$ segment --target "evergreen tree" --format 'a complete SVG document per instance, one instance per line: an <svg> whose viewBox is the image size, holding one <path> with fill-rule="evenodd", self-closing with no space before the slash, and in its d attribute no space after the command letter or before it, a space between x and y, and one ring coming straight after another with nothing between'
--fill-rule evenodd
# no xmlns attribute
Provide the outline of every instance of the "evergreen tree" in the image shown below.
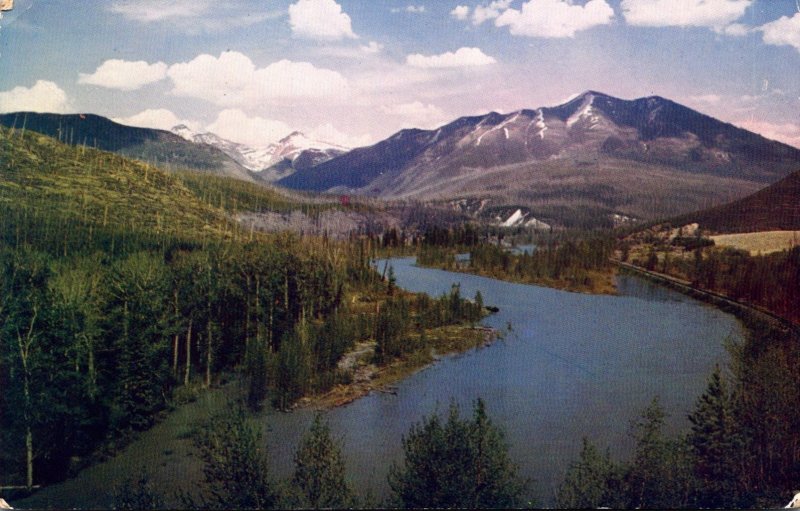
<svg viewBox="0 0 800 511"><path fill-rule="evenodd" d="M519 505L526 485L517 474L517 470L508 457L508 447L504 440L502 431L489 420L482 399L475 403L472 419L461 419L457 406L451 405L447 421L443 424L438 415L434 415L413 426L402 442L405 455L403 466L392 465L389 475L389 483L397 504L407 508L505 508Z"/></svg>
<svg viewBox="0 0 800 511"><path fill-rule="evenodd" d="M627 506L634 508L670 508L687 506L691 490L691 471L688 453L684 442L670 440L664 437L662 431L666 415L657 396L644 411L639 419L632 424L632 435L636 441L634 456L625 476Z"/></svg>
<svg viewBox="0 0 800 511"><path fill-rule="evenodd" d="M345 477L345 467L340 446L332 439L329 425L321 414L317 414L309 430L302 439L295 455L295 470L290 484L291 492L289 499L292 507L320 509L321 508L350 508L354 502L354 495Z"/></svg>
<svg viewBox="0 0 800 511"><path fill-rule="evenodd" d="M201 507L220 509L262 509L274 507L277 503L279 496L269 476L265 445L260 432L256 427L248 423L246 414L243 408L237 407L233 411L215 416L208 423L195 443L200 452L200 457L205 464L203 471L208 494L204 499Z"/></svg>
<svg viewBox="0 0 800 511"><path fill-rule="evenodd" d="M743 445L734 420L731 400L718 366L711 376L706 391L698 400L693 411L688 417L692 425L688 441L692 450L695 476L698 480L697 503L699 507L726 508L739 505L737 470Z"/></svg>
<svg viewBox="0 0 800 511"><path fill-rule="evenodd" d="M161 494L154 489L146 473L142 470L136 479L129 477L123 480L116 488L113 495L113 509L126 510L138 510L161 509L165 508L164 500Z"/></svg>
<svg viewBox="0 0 800 511"><path fill-rule="evenodd" d="M564 479L558 488L557 497L557 505L562 508L579 509L584 509L604 507L619 507L621 500L620 495L621 483L619 470L611 460L607 450L603 455L597 449L588 439L584 438L581 452L578 460L570 464Z"/></svg>

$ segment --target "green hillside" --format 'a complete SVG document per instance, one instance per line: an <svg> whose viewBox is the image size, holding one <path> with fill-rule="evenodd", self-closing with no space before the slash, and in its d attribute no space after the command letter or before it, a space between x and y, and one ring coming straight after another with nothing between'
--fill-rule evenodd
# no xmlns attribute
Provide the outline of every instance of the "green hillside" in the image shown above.
<svg viewBox="0 0 800 511"><path fill-rule="evenodd" d="M67 220L76 220L92 225L178 234L186 236L211 233L229 236L234 228L224 211L203 201L176 176L140 162L132 161L112 153L62 144L51 138L36 133L0 128L0 203L4 208L39 216L53 214Z"/></svg>
<svg viewBox="0 0 800 511"><path fill-rule="evenodd" d="M49 136L69 145L91 147L116 153L170 170L185 168L253 181L252 175L248 171L219 149L205 144L197 144L187 141L175 134L168 131L122 125L104 117L92 114L60 114L25 112L17 112L0 115L0 126L35 132Z"/></svg>

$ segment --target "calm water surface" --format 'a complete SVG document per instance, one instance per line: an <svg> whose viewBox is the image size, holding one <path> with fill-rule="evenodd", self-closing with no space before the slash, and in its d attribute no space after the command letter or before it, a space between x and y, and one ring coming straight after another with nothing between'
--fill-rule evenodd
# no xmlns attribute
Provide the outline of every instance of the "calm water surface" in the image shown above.
<svg viewBox="0 0 800 511"><path fill-rule="evenodd" d="M484 324L506 331L505 338L488 347L448 357L399 383L396 395L375 393L327 413L334 433L343 441L348 471L360 494L368 493L379 499L387 493L386 474L391 463L401 460L401 438L413 423L434 412L445 412L452 399L468 414L474 399L484 398L491 418L505 429L512 457L525 476L536 480L533 487L541 504L548 505L569 461L577 456L583 435L604 447L612 447L613 455L624 456L630 452L629 423L657 394L670 415L668 425L672 432L687 428L686 417L714 365L728 360L722 344L726 337L741 338L742 330L733 316L688 297L632 277L619 277L619 296L590 296L413 266L413 257L391 260L399 286L437 296L449 291L453 283L460 283L463 296L471 297L480 289L486 304L498 306L501 311L485 319ZM144 468L172 506L181 505L173 499L175 490L195 487L202 477L202 467L191 449L190 436L183 431L192 431L214 411L224 406L222 388L177 411L110 460L83 471L74 479L46 488L27 500L11 503L18 507L94 508L110 506L109 495L120 482ZM297 441L314 416L309 410L284 413L269 411L262 414L274 477L289 476Z"/></svg>
<svg viewBox="0 0 800 511"><path fill-rule="evenodd" d="M375 393L328 413L333 430L344 442L348 468L358 488L378 496L385 493L388 466L401 458L401 438L413 423L434 412L444 411L454 399L466 414L477 397L485 399L491 418L505 429L512 456L524 475L532 478L541 503L548 504L568 464L578 453L583 435L623 457L630 452L629 423L657 395L670 415L668 427L675 432L687 427L687 415L715 364L728 360L723 345L726 337L741 338L742 331L735 317L693 299L634 277L619 276L619 296L592 296L413 266L414 258L391 259L400 287L437 296L450 290L452 283L460 283L463 296L471 297L480 289L485 303L499 307L501 311L485 319L484 324L506 331L504 339L485 348L449 357L399 383L396 395ZM312 417L308 412L267 415L272 441L271 446L277 473L288 474L294 444Z"/></svg>

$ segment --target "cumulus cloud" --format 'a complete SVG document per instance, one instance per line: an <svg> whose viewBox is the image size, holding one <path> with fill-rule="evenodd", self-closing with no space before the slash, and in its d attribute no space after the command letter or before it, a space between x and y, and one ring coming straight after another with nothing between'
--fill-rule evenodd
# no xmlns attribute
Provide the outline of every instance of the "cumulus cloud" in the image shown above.
<svg viewBox="0 0 800 511"><path fill-rule="evenodd" d="M330 123L325 123L307 132L310 138L342 146L348 148L364 147L373 143L374 139L368 135L350 135L339 130Z"/></svg>
<svg viewBox="0 0 800 511"><path fill-rule="evenodd" d="M30 88L18 86L10 90L0 92L0 112L4 113L9 112L23 111L57 113L67 113L70 109L70 102L65 92L55 82L44 80L39 80Z"/></svg>
<svg viewBox="0 0 800 511"><path fill-rule="evenodd" d="M473 47L463 47L454 52L448 52L438 55L434 55L428 56L420 54L412 54L407 56L406 63L411 66L422 68L448 68L463 67L482 66L497 63L494 58L485 54L481 49Z"/></svg>
<svg viewBox="0 0 800 511"><path fill-rule="evenodd" d="M767 138L780 141L798 148L800 148L800 125L792 123L774 123L758 120L748 120L733 123L740 127L759 134Z"/></svg>
<svg viewBox="0 0 800 511"><path fill-rule="evenodd" d="M319 40L340 40L346 38L358 38L351 28L351 19L342 9L340 5L334 0L298 0L297 2L289 6L289 19L291 28L294 35L300 37Z"/></svg>
<svg viewBox="0 0 800 511"><path fill-rule="evenodd" d="M91 74L80 73L77 83L127 91L136 90L146 85L166 79L167 65L161 61L151 64L144 61L127 61L116 59L111 59L104 62Z"/></svg>
<svg viewBox="0 0 800 511"><path fill-rule="evenodd" d="M222 106L253 105L275 99L306 98L316 98L342 96L348 92L348 82L337 72L328 69L318 68L308 62L297 62L282 60L272 63L263 68L257 68L250 58L240 52L222 52L218 58L204 53L189 62L174 64L168 68L167 74L173 84L172 94L203 99Z"/></svg>
<svg viewBox="0 0 800 511"><path fill-rule="evenodd" d="M591 0L584 5L573 5L569 0L530 0L523 4L521 10L511 8L504 11L495 21L497 27L508 26L511 34L515 35L533 37L556 38L574 37L575 33L595 26L610 24L615 13L606 0Z"/></svg>
<svg viewBox="0 0 800 511"><path fill-rule="evenodd" d="M747 8L752 4L753 0L622 0L621 6L626 22L632 25L658 27L662 26L701 27L710 27L720 30L741 17Z"/></svg>
<svg viewBox="0 0 800 511"><path fill-rule="evenodd" d="M220 112L214 122L207 126L207 130L229 140L253 146L264 146L277 141L289 134L292 130L287 124L281 121L268 119L256 116L249 116L244 112L238 109L225 109Z"/></svg>
<svg viewBox="0 0 800 511"><path fill-rule="evenodd" d="M457 5L449 14L456 19L463 21L467 19L469 15L470 11L470 7L465 5Z"/></svg>
<svg viewBox="0 0 800 511"><path fill-rule="evenodd" d="M402 121L404 127L411 127L429 129L439 126L448 119L443 110L436 106L431 104L425 104L419 101L389 106L384 105L381 109L385 114L399 117Z"/></svg>
<svg viewBox="0 0 800 511"><path fill-rule="evenodd" d="M732 23L724 27L720 30L721 29L717 29L723 34L736 37L742 37L747 35L752 32L752 28L747 26L740 23Z"/></svg>
<svg viewBox="0 0 800 511"><path fill-rule="evenodd" d="M759 28L763 33L763 40L766 44L779 46L784 45L792 46L800 52L800 13L796 13L792 18L784 16Z"/></svg>
<svg viewBox="0 0 800 511"><path fill-rule="evenodd" d="M511 4L511 0L496 0L487 5L479 5L474 8L472 16L472 23L475 25L479 25L490 19L495 19L499 17L503 11L507 10Z"/></svg>
<svg viewBox="0 0 800 511"><path fill-rule="evenodd" d="M179 119L172 111L162 108L160 109L148 109L128 117L121 117L113 118L114 121L125 125L166 130L168 130L180 124L183 124L195 130L200 129L197 122Z"/></svg>
<svg viewBox="0 0 800 511"><path fill-rule="evenodd" d="M375 41L371 41L366 45L359 46L363 52L370 54L374 54L378 53L382 51L385 45L379 43Z"/></svg>

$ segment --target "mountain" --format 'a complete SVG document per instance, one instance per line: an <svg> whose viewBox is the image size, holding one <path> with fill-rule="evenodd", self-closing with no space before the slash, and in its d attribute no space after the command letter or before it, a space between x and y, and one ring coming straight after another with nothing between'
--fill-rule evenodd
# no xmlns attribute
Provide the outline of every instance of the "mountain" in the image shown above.
<svg viewBox="0 0 800 511"><path fill-rule="evenodd" d="M20 220L25 224L55 222L52 229L65 230L70 223L157 234L166 234L201 238L206 235L221 237L231 229L232 222L218 204L210 204L184 184L179 174L168 172L114 153L60 143L56 139L28 130L24 132L0 127L0 161L3 167L0 175L0 216L5 221Z"/></svg>
<svg viewBox="0 0 800 511"><path fill-rule="evenodd" d="M179 125L172 128L172 132L191 142L209 145L217 148L241 165L255 174L259 180L270 182L286 177L301 169L308 169L347 152L346 148L325 142L310 139L301 132L295 131L277 142L263 147L254 147L230 141L210 132L198 133L183 125Z"/></svg>
<svg viewBox="0 0 800 511"><path fill-rule="evenodd" d="M253 181L252 177L248 170L214 146L190 143L177 135L167 131L127 126L93 114L71 114L67 115L43 113L18 112L0 115L0 125L37 132L71 145L90 147L113 152L169 169L185 168Z"/></svg>
<svg viewBox="0 0 800 511"><path fill-rule="evenodd" d="M778 230L800 230L800 169L778 182L742 199L724 205L685 215L673 221L674 226L696 222L703 228L722 233L737 233Z"/></svg>
<svg viewBox="0 0 800 511"><path fill-rule="evenodd" d="M406 129L370 147L358 148L312 168L304 169L278 181L279 185L304 190L344 192L386 197L452 201L466 198L485 199L496 205L517 204L530 207L535 217L547 221L576 214L609 218L613 214L644 218L664 217L703 208L744 196L783 177L800 164L800 150L722 122L658 96L626 101L591 90L560 106L521 110L508 114L491 113L481 116L463 117L434 130Z"/></svg>

